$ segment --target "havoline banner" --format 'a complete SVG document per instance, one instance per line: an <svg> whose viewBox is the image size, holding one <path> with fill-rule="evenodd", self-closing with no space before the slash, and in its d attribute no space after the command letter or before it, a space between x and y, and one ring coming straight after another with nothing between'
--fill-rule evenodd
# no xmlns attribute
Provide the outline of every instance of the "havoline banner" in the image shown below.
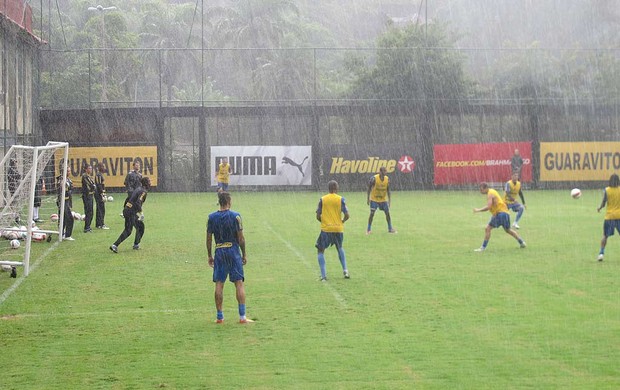
<svg viewBox="0 0 620 390"><path fill-rule="evenodd" d="M332 179L338 181L342 190L364 190L371 177L378 173L381 167L385 167L390 180L390 188L395 189L413 189L415 183L421 183L421 179L416 173L419 169L417 158L420 154L412 146L394 145L333 145L325 152L321 162L320 182L325 183Z"/></svg>
<svg viewBox="0 0 620 390"><path fill-rule="evenodd" d="M261 186L288 185L312 185L312 146L212 146L210 150L211 154L211 185L216 186L215 170L223 158L227 158L232 170L229 180L230 186L241 185Z"/></svg>

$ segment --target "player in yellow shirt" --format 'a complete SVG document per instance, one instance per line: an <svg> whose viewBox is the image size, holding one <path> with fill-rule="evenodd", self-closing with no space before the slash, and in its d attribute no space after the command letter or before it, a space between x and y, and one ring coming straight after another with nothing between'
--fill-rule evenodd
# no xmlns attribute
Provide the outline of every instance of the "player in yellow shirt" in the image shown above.
<svg viewBox="0 0 620 390"><path fill-rule="evenodd" d="M320 268L321 276L320 281L327 281L324 250L330 246L335 245L338 252L339 259L343 270L343 274L346 279L350 278L346 263L345 253L342 246L343 242L344 223L350 218L344 197L337 195L338 189L338 183L333 180L328 183L329 194L323 196L319 201L316 213L317 220L321 222L321 231L316 243L316 247L318 251L318 261Z"/></svg>
<svg viewBox="0 0 620 390"><path fill-rule="evenodd" d="M608 237L614 235L614 231L617 229L620 235L620 177L616 174L611 174L609 181L609 185L604 189L603 198L601 203L597 210L598 213L606 206L606 211L603 229L603 237L601 241L601 246L597 261L603 261L604 253Z"/></svg>
<svg viewBox="0 0 620 390"><path fill-rule="evenodd" d="M513 172L510 181L506 182L504 189L505 193L504 197L504 201L509 209L517 213L515 220L511 227L518 229L520 228L518 224L521 218L526 207L521 183L519 180L519 172ZM521 204L517 200L517 196L521 199Z"/></svg>
<svg viewBox="0 0 620 390"><path fill-rule="evenodd" d="M506 204L496 190L489 188L487 183L484 182L479 185L480 193L487 195L487 203L485 207L473 209L474 213L488 211L492 214L492 216L486 227L484 240L482 246L474 251L481 252L487 249L486 248L490 239L492 229L502 226L505 232L515 238L518 242L521 248L525 248L526 244L518 234L518 233L510 228L510 217Z"/></svg>
<svg viewBox="0 0 620 390"><path fill-rule="evenodd" d="M367 197L367 204L370 205L370 212L366 234L371 234L371 229L374 216L377 209L383 210L385 214L389 233L396 233L392 226L389 208L391 200L391 195L389 185L389 178L386 174L386 167L381 167L378 174L374 175L370 180L368 184Z"/></svg>
<svg viewBox="0 0 620 390"><path fill-rule="evenodd" d="M217 184L217 192L225 192L228 190L229 178L232 171L227 157L223 157L219 165L217 166L215 171Z"/></svg>

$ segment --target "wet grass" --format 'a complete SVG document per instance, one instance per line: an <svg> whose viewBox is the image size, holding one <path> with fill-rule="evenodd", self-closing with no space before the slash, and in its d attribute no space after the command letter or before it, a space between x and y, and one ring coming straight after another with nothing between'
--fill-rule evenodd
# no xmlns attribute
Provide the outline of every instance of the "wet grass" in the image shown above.
<svg viewBox="0 0 620 390"><path fill-rule="evenodd" d="M107 249L121 231L120 202L109 203L107 222L113 229L83 235L78 224L74 242L36 244L33 257L34 269L29 277L17 280L0 273L0 363L3 369L1 389L105 389L290 388L339 389L554 388L599 389L620 387L620 284L620 238L610 238L605 262L596 262L604 215L596 213L601 193L587 190L579 201L570 198L567 191L527 192L528 210L519 225L528 247L521 250L511 237L495 229L486 253L473 253L480 245L488 214L472 214L472 208L484 205L484 197L474 192L395 192L392 210L396 235L388 234L383 214L376 214L372 236L364 235L368 214L364 193L344 193L353 218L346 225L345 246L351 279L343 280L335 249L326 250L329 282L320 284L314 244L320 227L314 215L319 193L233 193L233 208L243 214L248 245L247 292L249 317L257 321L248 325L238 325L232 284L225 288L225 325L214 325L213 284L205 253L205 229L207 214L216 208L214 194L151 194L145 206L147 231L140 251L132 251L130 239L121 245L118 255Z"/></svg>

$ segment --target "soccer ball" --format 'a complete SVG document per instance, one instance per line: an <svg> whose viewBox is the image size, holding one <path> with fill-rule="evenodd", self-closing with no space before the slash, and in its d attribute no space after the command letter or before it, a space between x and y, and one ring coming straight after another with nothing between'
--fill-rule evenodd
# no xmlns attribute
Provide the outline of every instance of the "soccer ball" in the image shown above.
<svg viewBox="0 0 620 390"><path fill-rule="evenodd" d="M108 202L110 202L114 201L114 198L112 196L108 196L107 199Z"/></svg>
<svg viewBox="0 0 620 390"><path fill-rule="evenodd" d="M10 245L12 249L17 249L19 248L21 244L19 240L15 239L13 239L12 241L11 239Z"/></svg>
<svg viewBox="0 0 620 390"><path fill-rule="evenodd" d="M571 190L571 196L575 199L579 199L581 197L581 193L580 189L576 188L575 188Z"/></svg>
<svg viewBox="0 0 620 390"><path fill-rule="evenodd" d="M32 239L35 241L39 242L44 241L47 239L47 235L44 233L40 233L36 232L38 233L32 233Z"/></svg>
<svg viewBox="0 0 620 390"><path fill-rule="evenodd" d="M55 222L59 220L59 218L58 214L51 214L50 219L51 221Z"/></svg>
<svg viewBox="0 0 620 390"><path fill-rule="evenodd" d="M72 212L73 219L79 221L84 219L84 218L80 213L73 211Z"/></svg>

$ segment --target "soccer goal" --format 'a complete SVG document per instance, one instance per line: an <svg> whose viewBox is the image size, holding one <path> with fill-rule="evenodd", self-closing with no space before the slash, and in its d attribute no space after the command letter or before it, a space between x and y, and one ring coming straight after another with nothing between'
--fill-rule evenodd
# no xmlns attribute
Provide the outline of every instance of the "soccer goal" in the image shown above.
<svg viewBox="0 0 620 390"><path fill-rule="evenodd" d="M30 255L33 242L50 242L54 234L58 236L58 240L62 240L62 217L64 213L64 202L60 202L60 214L56 203L57 195L48 194L47 189L51 192L60 191L62 200L65 194L64 175L62 185L56 188L55 179L56 165L61 174L67 171L68 150L69 146L67 142L49 142L44 146L33 146L13 145L3 157L0 164L0 236L0 265L3 270L12 272L11 276L16 276L16 267L23 266L24 275L28 276L30 269ZM52 214L59 215L59 218L52 218Z"/></svg>

